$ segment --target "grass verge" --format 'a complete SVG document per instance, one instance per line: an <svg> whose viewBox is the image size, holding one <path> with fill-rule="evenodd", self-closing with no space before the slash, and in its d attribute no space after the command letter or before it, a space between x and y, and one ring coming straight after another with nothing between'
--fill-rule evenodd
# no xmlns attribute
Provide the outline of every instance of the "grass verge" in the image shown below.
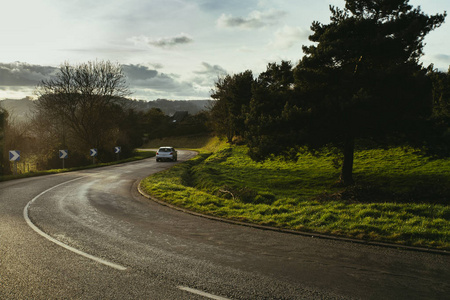
<svg viewBox="0 0 450 300"><path fill-rule="evenodd" d="M148 158L156 156L156 152L152 151L136 151L136 154L132 157L125 159L117 161L106 163L98 163L98 164L79 167L60 169L55 169L33 172L28 172L20 174L14 175L0 176L0 182L3 181L11 180L15 179L31 177L47 175L80 170L89 169L106 166L114 165Z"/></svg>
<svg viewBox="0 0 450 300"><path fill-rule="evenodd" d="M412 150L406 151L401 149L358 151L355 155L354 177L359 184L350 188L344 188L334 185L339 172L333 166L331 155L314 156L303 153L297 162L288 162L275 158L261 163L252 161L246 154L246 148L241 146L231 147L224 144L207 146L220 149L214 152L204 151L190 161L175 166L169 170L151 176L141 181L141 188L149 194L166 202L201 213L239 221L281 228L406 245L427 247L445 250L450 250L450 159L434 160L420 155Z"/></svg>

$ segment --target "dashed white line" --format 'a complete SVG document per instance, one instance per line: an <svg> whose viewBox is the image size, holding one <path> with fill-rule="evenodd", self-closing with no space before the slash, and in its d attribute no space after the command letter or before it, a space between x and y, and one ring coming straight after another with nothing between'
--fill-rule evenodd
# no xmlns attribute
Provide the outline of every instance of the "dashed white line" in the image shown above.
<svg viewBox="0 0 450 300"><path fill-rule="evenodd" d="M62 185L84 178L85 177L79 177L72 180L67 181L52 187L44 191L32 199L25 207L23 213L24 218L29 226L36 232L48 240L64 248L77 254L97 262L110 267L121 271L126 270L126 267L105 260L98 257L94 256L72 247L61 242L52 237L41 230L34 224L32 222L29 217L28 212L29 207L31 203L32 203L41 196L46 193Z"/></svg>
<svg viewBox="0 0 450 300"><path fill-rule="evenodd" d="M210 299L219 300L230 300L227 298L223 298L225 297L218 296L211 294L198 290L187 287L182 286L178 286L178 289L183 290L189 292L193 294L199 295Z"/></svg>

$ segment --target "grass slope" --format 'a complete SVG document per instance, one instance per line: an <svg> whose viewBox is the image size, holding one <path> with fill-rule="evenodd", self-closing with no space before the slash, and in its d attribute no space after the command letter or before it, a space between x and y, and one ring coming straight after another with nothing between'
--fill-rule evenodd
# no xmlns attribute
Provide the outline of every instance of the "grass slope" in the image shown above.
<svg viewBox="0 0 450 300"><path fill-rule="evenodd" d="M332 156L323 155L318 157L303 153L296 163L273 159L260 163L252 161L246 154L246 148L241 146L232 147L212 143L206 148L213 152L202 152L192 160L174 167L167 171L153 175L142 181L141 186L149 194L178 206L202 213L247 222L295 230L310 231L341 236L450 250L450 209L449 205L450 185L450 159L436 160L423 157L411 150L406 152L401 149L358 151L355 155L355 166L354 175L359 184L351 188L342 188L334 185L339 172L333 167Z"/></svg>
<svg viewBox="0 0 450 300"><path fill-rule="evenodd" d="M210 141L212 137L208 134L195 134L197 135L192 135L173 137L167 137L159 139L153 139L145 143L141 148L158 148L162 146L171 146L177 148L197 149L206 147Z"/></svg>

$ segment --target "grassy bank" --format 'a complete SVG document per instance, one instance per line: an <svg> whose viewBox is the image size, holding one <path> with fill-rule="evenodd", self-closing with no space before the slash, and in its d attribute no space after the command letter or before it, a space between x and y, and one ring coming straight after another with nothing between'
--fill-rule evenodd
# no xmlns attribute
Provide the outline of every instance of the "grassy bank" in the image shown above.
<svg viewBox="0 0 450 300"><path fill-rule="evenodd" d="M156 156L156 152L152 151L136 151L136 154L132 157L125 159L117 161L106 163L98 163L98 164L79 167L60 169L54 169L39 171L35 171L23 173L15 175L0 176L0 181L4 181L9 180L23 178L47 175L60 173L81 170L94 168L124 163L139 160Z"/></svg>
<svg viewBox="0 0 450 300"><path fill-rule="evenodd" d="M445 249L450 249L450 159L435 160L421 156L411 150L406 152L402 149L359 151L355 154L355 178L359 185L346 189L334 185L339 173L333 166L331 156L324 155L317 157L304 153L296 163L275 159L260 163L255 162L248 158L245 147L228 147L222 143L220 150L212 152L202 152L196 157L167 171L153 175L142 182L142 186L149 194L176 205L198 212L235 220L295 230L308 231L355 238Z"/></svg>
<svg viewBox="0 0 450 300"><path fill-rule="evenodd" d="M167 137L159 139L153 139L145 143L141 148L158 148L162 146L171 146L175 148L196 149L203 148L207 146L212 138L209 134L199 134L197 135L192 135L176 137Z"/></svg>

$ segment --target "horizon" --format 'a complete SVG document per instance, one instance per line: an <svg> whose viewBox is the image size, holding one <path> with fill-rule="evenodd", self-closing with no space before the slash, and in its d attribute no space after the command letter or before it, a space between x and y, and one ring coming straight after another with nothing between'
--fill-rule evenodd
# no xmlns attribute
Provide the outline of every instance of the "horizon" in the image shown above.
<svg viewBox="0 0 450 300"><path fill-rule="evenodd" d="M150 99L149 100L143 99L138 99L127 97L122 97L124 98L133 101L153 102L154 101L211 101L215 100L211 98L207 99L168 99L164 98ZM26 96L22 98L8 98L0 99L0 101L17 101L24 100L35 101L39 99L30 96Z"/></svg>

